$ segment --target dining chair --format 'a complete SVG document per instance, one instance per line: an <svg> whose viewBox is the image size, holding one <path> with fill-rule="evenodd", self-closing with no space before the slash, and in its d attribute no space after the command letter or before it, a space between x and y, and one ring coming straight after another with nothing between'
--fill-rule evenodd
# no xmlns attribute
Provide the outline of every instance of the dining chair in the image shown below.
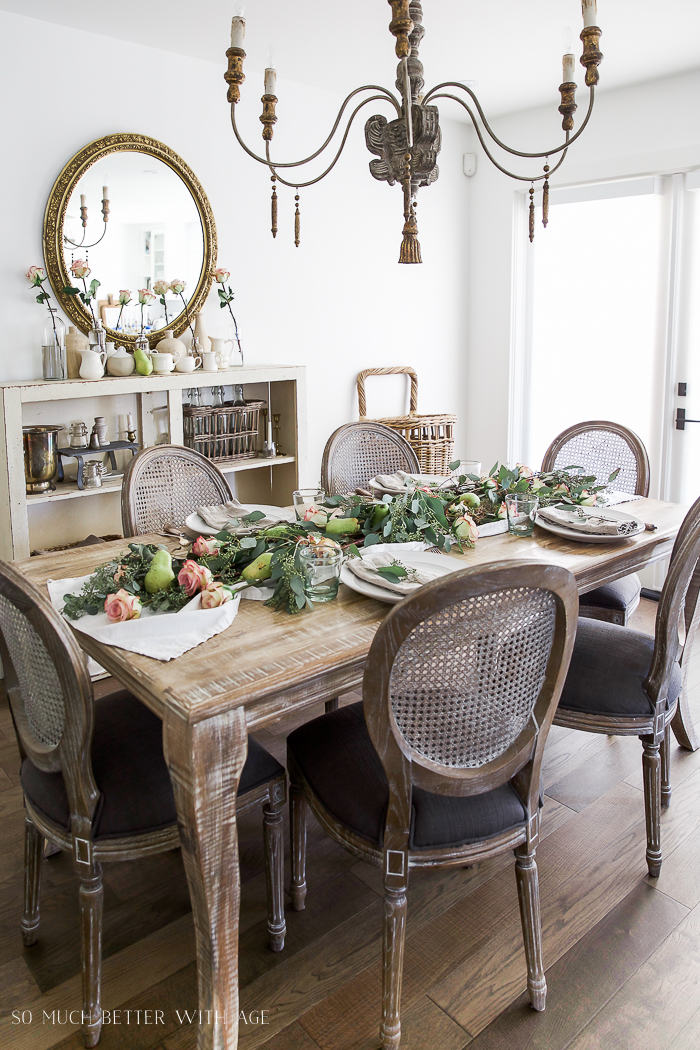
<svg viewBox="0 0 700 1050"><path fill-rule="evenodd" d="M121 504L123 535L127 537L160 531L166 525L182 526L187 516L195 511L198 506L222 504L232 499L233 495L225 476L212 462L195 450L175 445L156 445L144 449L133 458L126 468L122 487Z"/></svg>
<svg viewBox="0 0 700 1050"><path fill-rule="evenodd" d="M606 484L610 473L621 468L612 486L617 490L634 495L648 496L650 479L649 459L644 444L636 434L622 425L607 421L585 421L568 428L557 436L546 451L541 468L543 472L566 468L573 465L582 467L585 474L594 475L598 484ZM632 574L600 587L581 596L579 612L581 616L606 621L625 626L640 602L641 582L637 574Z"/></svg>
<svg viewBox="0 0 700 1050"><path fill-rule="evenodd" d="M676 540L657 612L655 637L610 623L580 618L569 670L554 721L559 726L608 735L637 736L641 739L647 843L646 858L650 877L658 877L662 863L660 831L660 807L670 805L670 728L674 729L681 744L695 733L685 702L688 665L684 652L690 653L699 620L698 596L700 585L700 498L689 510Z"/></svg>
<svg viewBox="0 0 700 1050"><path fill-rule="evenodd" d="M465 866L513 849L527 968L527 986L534 1009L545 1008L546 984L542 958L536 847L539 833L540 769L545 743L568 666L576 628L577 590L573 576L563 567L526 562L516 566L495 562L444 576L393 607L374 637L364 671L363 700L303 725L288 736L292 857L291 899L294 910L304 910L306 894L306 822L308 805L327 834L356 856L382 868L384 885L382 1048L397 1048L400 1041L400 1006L409 870L418 867Z"/></svg>
<svg viewBox="0 0 700 1050"><path fill-rule="evenodd" d="M84 1043L91 1048L99 1041L102 1021L100 991L103 887L102 862L137 859L177 848L179 841L175 800L162 749L162 721L126 689L95 701L85 658L69 626L42 593L13 566L0 561L0 649L10 707L21 758L21 781L26 809L24 903L21 927L25 946L38 941L43 840L71 855L79 883L81 930ZM277 952L284 946L282 810L286 800L286 776L282 765L251 737L238 791L237 812L263 804L270 947Z"/></svg>
<svg viewBox="0 0 700 1050"><path fill-rule="evenodd" d="M328 439L323 455L321 471L321 487L329 495L354 493L357 488L366 489L369 481L378 474L391 474L400 469L417 475L421 472L417 455L402 435L382 424L368 421L361 421L340 426Z"/></svg>

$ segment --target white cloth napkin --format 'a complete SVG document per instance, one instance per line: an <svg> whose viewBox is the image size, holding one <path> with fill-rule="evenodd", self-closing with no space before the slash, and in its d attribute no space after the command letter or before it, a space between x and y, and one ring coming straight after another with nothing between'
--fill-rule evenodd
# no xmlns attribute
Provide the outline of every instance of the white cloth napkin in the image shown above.
<svg viewBox="0 0 700 1050"><path fill-rule="evenodd" d="M605 519L604 510L597 511L593 508L584 509L585 516L581 516L571 511L556 507L548 507L539 510L539 516L547 522L551 524L588 534L603 535L613 535L624 534L629 530L625 523Z"/></svg>
<svg viewBox="0 0 700 1050"><path fill-rule="evenodd" d="M239 596L219 607L211 610L201 608L201 598L199 594L178 612L153 612L145 608L139 619L112 624L104 611L92 616L86 615L76 620L66 620L75 628L103 643L111 645L162 661L174 659L229 627L237 614L240 600ZM78 594L91 576L47 581L50 600L59 613L64 609L63 596L69 593Z"/></svg>
<svg viewBox="0 0 700 1050"><path fill-rule="evenodd" d="M351 558L347 563L349 569L360 579L398 594L403 595L411 594L425 584L437 578L440 574L431 570L423 568L416 570L416 575L409 580L387 580L376 572L378 568L391 565L396 561L402 562L406 567L411 568L409 562L402 559L399 552L391 553L380 550L376 551L372 550L358 558Z"/></svg>
<svg viewBox="0 0 700 1050"><path fill-rule="evenodd" d="M246 508L238 500L234 499L221 505L209 506L202 506L197 508L198 515L211 527L219 531L226 529L234 533L245 532L260 529L279 522L288 520L287 512L280 508L279 515L269 514L253 523L243 524L236 527L229 527L231 522L235 519L242 519L252 512L250 508Z"/></svg>
<svg viewBox="0 0 700 1050"><path fill-rule="evenodd" d="M419 487L438 484L443 488L448 489L454 487L457 483L456 478L448 475L436 482L436 475L414 475L399 469L392 475L377 475L368 482L368 488L378 497L385 495L402 495Z"/></svg>

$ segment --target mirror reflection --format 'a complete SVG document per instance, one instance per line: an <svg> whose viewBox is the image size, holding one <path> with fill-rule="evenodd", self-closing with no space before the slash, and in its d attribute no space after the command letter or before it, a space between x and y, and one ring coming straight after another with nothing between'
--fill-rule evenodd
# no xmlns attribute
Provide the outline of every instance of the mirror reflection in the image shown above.
<svg viewBox="0 0 700 1050"><path fill-rule="evenodd" d="M199 212L190 191L177 173L157 158L141 152L121 152L108 155L88 168L75 187L67 203L63 232L63 251L66 270L77 260L86 260L91 272L90 278L100 281L95 312L107 327L133 336L141 330L141 307L138 301L139 289L148 289L158 296L143 308L144 331L154 331L167 327L183 310L182 298L168 287L174 282L185 283L185 300L195 291L204 263L204 237ZM131 303L120 306L120 293L129 290Z"/></svg>

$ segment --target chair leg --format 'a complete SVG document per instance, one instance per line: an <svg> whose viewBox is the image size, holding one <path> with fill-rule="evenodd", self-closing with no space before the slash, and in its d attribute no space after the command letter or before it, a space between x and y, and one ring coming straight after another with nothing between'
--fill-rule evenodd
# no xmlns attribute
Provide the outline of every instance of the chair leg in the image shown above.
<svg viewBox="0 0 700 1050"><path fill-rule="evenodd" d="M538 1011L543 1011L545 1007L547 988L542 956L539 887L535 850L524 844L514 851L516 859L516 877L527 969L527 985L532 1007Z"/></svg>
<svg viewBox="0 0 700 1050"><path fill-rule="evenodd" d="M338 710L339 702L338 698L334 698L325 702L325 713L330 713Z"/></svg>
<svg viewBox="0 0 700 1050"><path fill-rule="evenodd" d="M301 788L290 778L290 792L289 796L290 814L291 860L291 875L290 896L293 910L300 911L305 909L305 900L307 891L306 878L307 804Z"/></svg>
<svg viewBox="0 0 700 1050"><path fill-rule="evenodd" d="M383 947L383 980L382 1019L380 1027L380 1042L381 1050L395 1050L399 1047L401 1034L400 1017L400 1008L407 905L406 886L400 889L392 888L385 885L384 892Z"/></svg>
<svg viewBox="0 0 700 1050"><path fill-rule="evenodd" d="M686 750L695 751L700 747L700 739L691 717L686 687L684 685L678 700L677 710L670 724L679 745Z"/></svg>
<svg viewBox="0 0 700 1050"><path fill-rule="evenodd" d="M44 838L31 820L27 818L25 822L25 861L24 884L24 908L21 924L23 942L25 946L31 946L36 942L40 920L40 896Z"/></svg>
<svg viewBox="0 0 700 1050"><path fill-rule="evenodd" d="M85 1047L96 1047L100 1037L102 1024L102 1017L100 993L101 974L103 889L101 865L95 864L91 875L80 876L80 899L82 954L83 1014L82 1028Z"/></svg>
<svg viewBox="0 0 700 1050"><path fill-rule="evenodd" d="M661 807L669 807L672 794L670 764L670 723L666 727L663 741L660 746L661 770Z"/></svg>
<svg viewBox="0 0 700 1050"><path fill-rule="evenodd" d="M642 760L647 840L646 858L650 877L655 878L659 876L662 864L660 816L661 802L661 767L660 744L651 736L641 737L643 748Z"/></svg>
<svg viewBox="0 0 700 1050"><path fill-rule="evenodd" d="M283 950L286 931L283 894L284 868L283 823L283 801L269 801L263 807L263 826L268 906L268 929L270 940L270 949L277 952Z"/></svg>

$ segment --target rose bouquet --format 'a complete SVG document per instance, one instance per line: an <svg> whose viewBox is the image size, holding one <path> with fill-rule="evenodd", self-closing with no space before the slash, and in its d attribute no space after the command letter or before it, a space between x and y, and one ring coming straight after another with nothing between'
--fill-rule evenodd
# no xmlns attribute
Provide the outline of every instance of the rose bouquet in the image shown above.
<svg viewBox="0 0 700 1050"><path fill-rule="evenodd" d="M62 293L69 296L78 296L89 311L93 322L93 327L96 327L96 319L92 304L96 297L97 290L101 283L96 279L91 280L89 289L87 285L87 278L90 274L91 270L88 265L87 260L74 260L71 265L70 270L73 277L82 281L83 291L76 287L68 286L62 289Z"/></svg>

